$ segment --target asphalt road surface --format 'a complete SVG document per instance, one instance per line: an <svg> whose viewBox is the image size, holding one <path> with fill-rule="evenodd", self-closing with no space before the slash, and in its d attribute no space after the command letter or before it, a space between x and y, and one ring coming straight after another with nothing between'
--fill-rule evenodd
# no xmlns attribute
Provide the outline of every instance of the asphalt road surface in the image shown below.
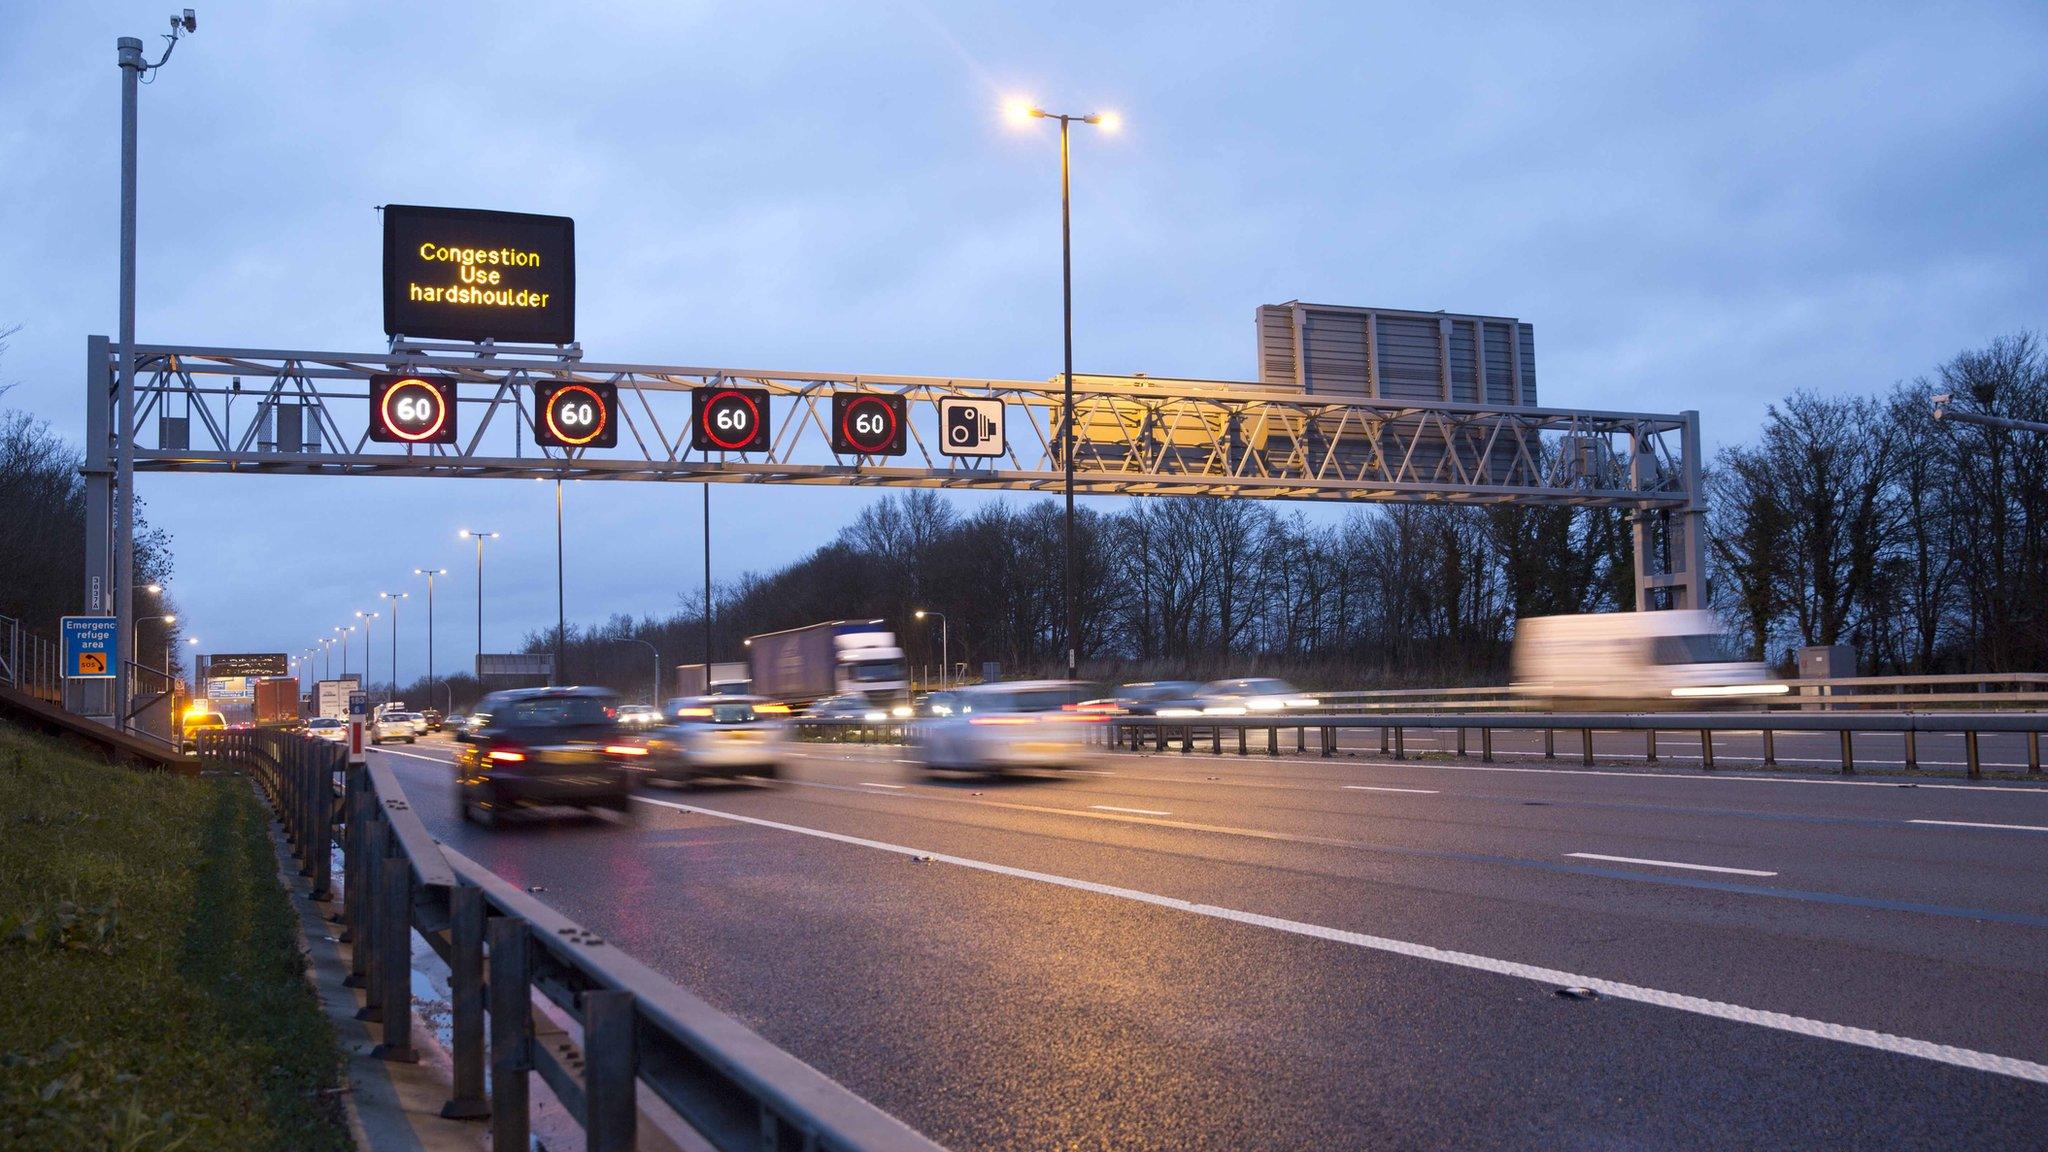
<svg viewBox="0 0 2048 1152"><path fill-rule="evenodd" d="M1392 762L1364 751L1354 756L1111 755L1091 773L1008 780L922 780L901 748L806 744L785 785L644 791L633 821L541 818L488 832L455 815L446 743L383 750L429 829L952 1149L1831 1148L2044 1148L2048 1135L2048 789L2017 782L1585 770L1570 762Z"/></svg>

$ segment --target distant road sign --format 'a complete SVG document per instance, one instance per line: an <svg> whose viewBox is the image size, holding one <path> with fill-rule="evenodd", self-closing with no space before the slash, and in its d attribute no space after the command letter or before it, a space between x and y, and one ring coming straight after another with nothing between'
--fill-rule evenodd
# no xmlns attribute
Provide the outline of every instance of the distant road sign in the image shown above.
<svg viewBox="0 0 2048 1152"><path fill-rule="evenodd" d="M553 658L551 653L524 653L492 654L479 654L477 673L479 677L534 677L551 678L553 674Z"/></svg>
<svg viewBox="0 0 2048 1152"><path fill-rule="evenodd" d="M414 375L380 374L370 378L370 440L380 442L453 444L458 440L456 386L452 380Z"/></svg>
<svg viewBox="0 0 2048 1152"><path fill-rule="evenodd" d="M768 390L714 385L693 392L692 448L705 452L765 452L770 445L771 417Z"/></svg>
<svg viewBox="0 0 2048 1152"><path fill-rule="evenodd" d="M289 659L285 653L243 653L239 654L215 654L205 657L204 674L205 678L226 677L258 677L290 675Z"/></svg>
<svg viewBox="0 0 2048 1152"><path fill-rule="evenodd" d="M941 450L944 455L959 457L998 457L1005 452L1003 401L991 399L947 398L940 400Z"/></svg>
<svg viewBox="0 0 2048 1152"><path fill-rule="evenodd" d="M63 674L66 678L104 679L114 677L114 662L118 657L118 625L114 616L66 616L61 619Z"/></svg>
<svg viewBox="0 0 2048 1152"><path fill-rule="evenodd" d="M839 455L900 456L906 453L906 420L907 402L902 395L890 394L835 392L832 396L832 451Z"/></svg>
<svg viewBox="0 0 2048 1152"><path fill-rule="evenodd" d="M617 385L609 383L555 382L541 385L536 395L534 422L535 443L546 446L576 448L614 448L618 443Z"/></svg>
<svg viewBox="0 0 2048 1152"><path fill-rule="evenodd" d="M393 204L383 206L384 256L384 325L387 335L473 341L487 340L563 344L575 340L574 222L569 217Z"/></svg>

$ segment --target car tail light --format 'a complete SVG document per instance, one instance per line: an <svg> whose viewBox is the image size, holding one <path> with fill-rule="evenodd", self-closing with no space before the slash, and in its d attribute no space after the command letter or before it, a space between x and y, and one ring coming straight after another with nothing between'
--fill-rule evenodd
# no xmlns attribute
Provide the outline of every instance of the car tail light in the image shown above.
<svg viewBox="0 0 2048 1152"><path fill-rule="evenodd" d="M525 753L505 748L493 748L487 754L488 759L500 762L518 762L526 759Z"/></svg>
<svg viewBox="0 0 2048 1152"><path fill-rule="evenodd" d="M644 746L618 744L616 745L607 745L604 750L610 754L622 756L645 756L649 754L649 750Z"/></svg>

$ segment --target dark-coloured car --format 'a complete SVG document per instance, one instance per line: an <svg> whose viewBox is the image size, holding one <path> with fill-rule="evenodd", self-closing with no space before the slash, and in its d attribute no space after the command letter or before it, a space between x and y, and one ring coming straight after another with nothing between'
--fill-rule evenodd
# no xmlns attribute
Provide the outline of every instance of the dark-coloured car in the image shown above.
<svg viewBox="0 0 2048 1152"><path fill-rule="evenodd" d="M431 708L420 709L419 715L425 720L428 731L436 732L441 731L444 725L444 716L439 710Z"/></svg>
<svg viewBox="0 0 2048 1152"><path fill-rule="evenodd" d="M603 688L551 687L495 692L484 697L457 738L465 746L456 766L458 808L465 820L491 825L510 810L547 807L605 808L630 815L632 786L637 773L628 765L645 757L645 749L625 741L616 719L617 695Z"/></svg>
<svg viewBox="0 0 2048 1152"><path fill-rule="evenodd" d="M1189 716L1201 714L1203 684L1191 681L1167 680L1124 684L1100 700L1087 702L1091 705L1106 705L1105 710L1136 716Z"/></svg>

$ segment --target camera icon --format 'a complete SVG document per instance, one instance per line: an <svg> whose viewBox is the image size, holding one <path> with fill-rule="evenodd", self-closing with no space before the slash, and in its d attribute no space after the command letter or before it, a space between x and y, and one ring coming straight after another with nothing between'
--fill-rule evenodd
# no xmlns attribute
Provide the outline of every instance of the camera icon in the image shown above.
<svg viewBox="0 0 2048 1152"><path fill-rule="evenodd" d="M941 399L940 404L941 432L941 450L945 455L986 457L999 456L1004 451L1003 404L1000 400L967 399Z"/></svg>

